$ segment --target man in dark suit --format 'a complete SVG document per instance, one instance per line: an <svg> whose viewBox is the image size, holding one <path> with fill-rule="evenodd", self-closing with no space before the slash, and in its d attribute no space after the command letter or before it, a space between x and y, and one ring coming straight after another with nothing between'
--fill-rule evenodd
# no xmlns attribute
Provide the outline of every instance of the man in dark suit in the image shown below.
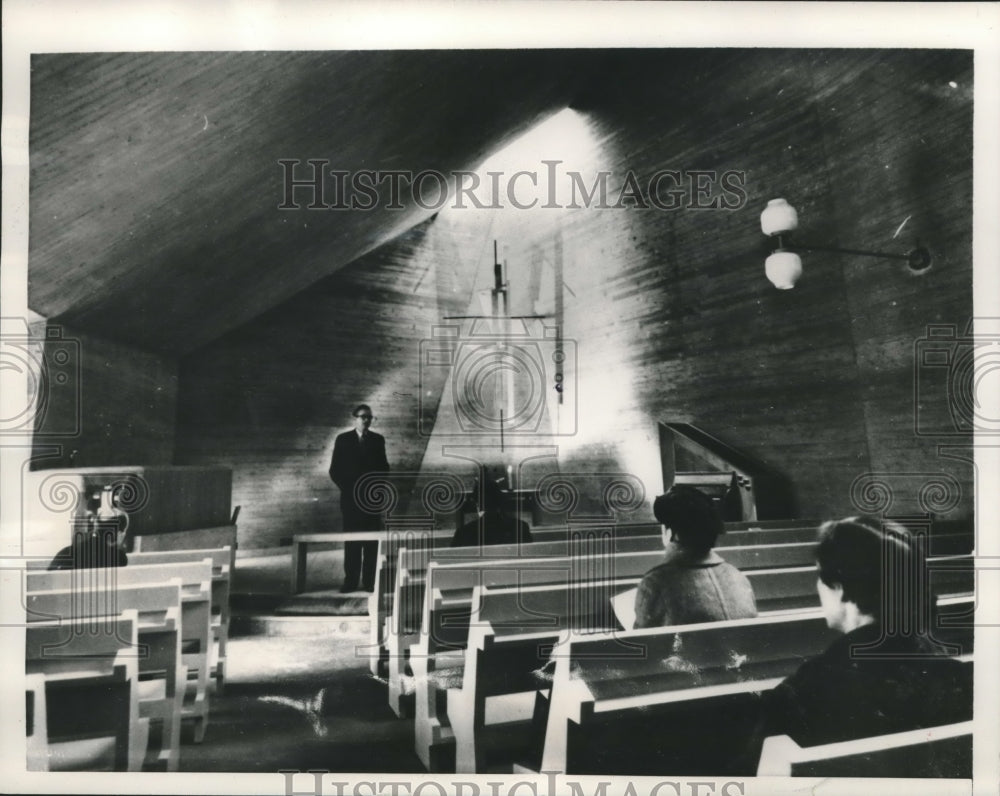
<svg viewBox="0 0 1000 796"><path fill-rule="evenodd" d="M380 516L364 511L358 504L354 493L357 481L366 474L376 472L388 472L389 466L386 455L384 437L370 430L373 419L372 410L367 404L360 404L353 410L354 428L337 436L329 472L331 478L341 491L340 501L344 531L371 531L380 529ZM360 574L363 588L370 592L374 590L378 541L373 541L345 542L344 555L345 580L340 592L357 591Z"/></svg>

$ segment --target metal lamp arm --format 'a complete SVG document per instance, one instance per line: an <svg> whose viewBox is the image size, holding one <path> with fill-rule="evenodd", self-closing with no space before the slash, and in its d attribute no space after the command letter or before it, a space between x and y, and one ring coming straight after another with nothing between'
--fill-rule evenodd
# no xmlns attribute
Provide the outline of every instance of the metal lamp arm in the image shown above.
<svg viewBox="0 0 1000 796"><path fill-rule="evenodd" d="M781 235L777 236L779 249L796 252L813 251L829 252L907 261L910 268L915 271L921 271L929 267L931 260L930 252L924 247L918 246L905 254L881 252L831 246L807 242L785 241Z"/></svg>

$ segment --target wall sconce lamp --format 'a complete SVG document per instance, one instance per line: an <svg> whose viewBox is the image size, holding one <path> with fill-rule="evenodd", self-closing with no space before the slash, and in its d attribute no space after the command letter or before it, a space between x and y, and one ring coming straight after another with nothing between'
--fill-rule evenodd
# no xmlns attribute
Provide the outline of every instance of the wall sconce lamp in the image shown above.
<svg viewBox="0 0 1000 796"><path fill-rule="evenodd" d="M906 254L889 253L836 247L790 240L789 233L798 228L797 211L784 199L774 199L769 201L767 206L761 214L761 227L764 234L776 239L776 246L765 262L765 274L777 289L791 289L802 274L802 263L798 253L806 251L824 251L887 259L905 260L913 273L921 273L929 269L931 262L930 252L924 247L918 246Z"/></svg>

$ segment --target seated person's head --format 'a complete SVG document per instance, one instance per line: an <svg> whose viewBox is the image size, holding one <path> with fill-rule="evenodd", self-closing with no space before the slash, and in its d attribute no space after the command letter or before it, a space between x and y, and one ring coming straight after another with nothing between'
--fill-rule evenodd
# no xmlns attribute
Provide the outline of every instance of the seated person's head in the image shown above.
<svg viewBox="0 0 1000 796"><path fill-rule="evenodd" d="M670 540L695 553L706 553L714 546L717 536L724 531L723 522L712 500L709 496L693 487L681 484L672 486L666 493L657 497L654 502L653 509L655 517L670 533Z"/></svg>
<svg viewBox="0 0 1000 796"><path fill-rule="evenodd" d="M479 510L486 512L501 512L504 507L504 494L500 487L494 479L490 477L487 472L483 471L480 475L478 483L478 490Z"/></svg>
<svg viewBox="0 0 1000 796"><path fill-rule="evenodd" d="M909 621L923 598L926 581L922 576L923 558L913 545L909 532L898 524L872 517L858 516L827 522L820 526L816 555L818 572L817 588L828 626L846 633L859 626L876 621Z"/></svg>

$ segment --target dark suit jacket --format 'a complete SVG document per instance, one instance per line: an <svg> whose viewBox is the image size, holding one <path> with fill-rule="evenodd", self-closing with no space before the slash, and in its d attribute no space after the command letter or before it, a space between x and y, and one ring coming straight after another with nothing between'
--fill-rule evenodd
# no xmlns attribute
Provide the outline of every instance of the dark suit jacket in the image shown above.
<svg viewBox="0 0 1000 796"><path fill-rule="evenodd" d="M891 733L963 721L972 718L972 692L971 667L946 656L927 657L927 647L914 635L886 637L875 655L852 654L851 646L872 644L880 639L881 629L877 623L861 627L839 638L821 655L807 662L766 696L766 728L761 735L788 734L802 746L812 746L866 736Z"/></svg>
<svg viewBox="0 0 1000 796"><path fill-rule="evenodd" d="M466 523L456 531L451 542L451 547L460 547L485 545L522 543L527 544L533 542L528 523L501 512L486 512L483 517L478 517Z"/></svg>
<svg viewBox="0 0 1000 796"><path fill-rule="evenodd" d="M341 506L345 530L377 530L380 526L380 517L361 510L356 503L354 495L354 488L357 481L364 475L375 472L389 472L389 466L386 455L384 437L369 430L363 451L356 430L352 429L337 436L329 471L330 477L339 488L341 493Z"/></svg>

